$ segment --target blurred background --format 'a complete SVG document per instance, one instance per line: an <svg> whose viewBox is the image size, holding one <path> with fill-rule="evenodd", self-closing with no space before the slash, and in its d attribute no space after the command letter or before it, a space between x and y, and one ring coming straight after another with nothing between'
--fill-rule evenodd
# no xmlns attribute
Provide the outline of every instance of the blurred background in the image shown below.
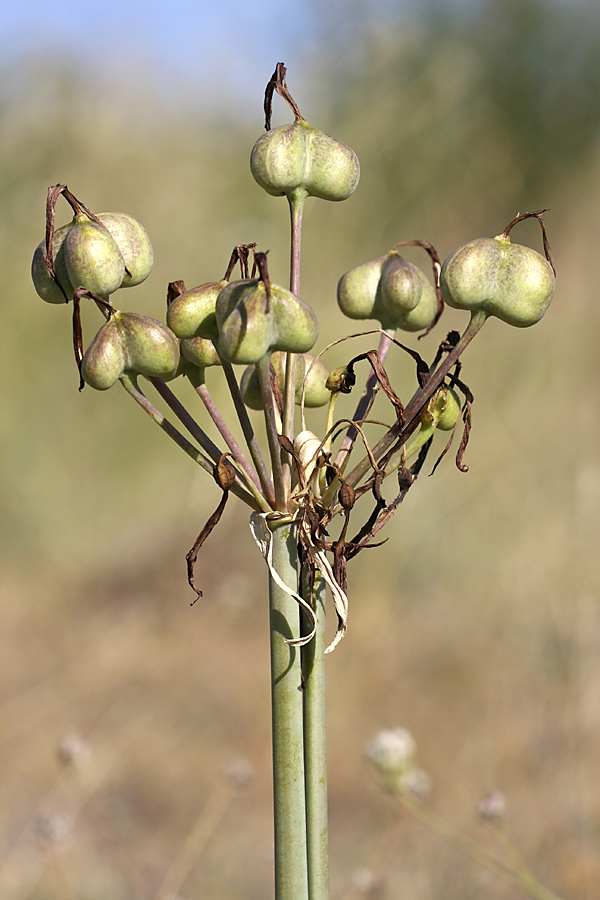
<svg viewBox="0 0 600 900"><path fill-rule="evenodd" d="M189 286L222 278L233 244L252 241L268 251L273 280L287 281L287 203L263 194L249 175L248 154L263 129L263 90L278 60L288 65L288 85L307 120L353 147L362 164L360 188L343 206L309 200L303 244L302 295L319 313L319 348L357 327L338 313L334 293L340 274L410 238L432 241L442 257L470 239L498 234L517 213L543 207L558 275L555 301L541 324L521 332L492 319L464 358L463 376L476 396L467 475L457 471L449 454L432 479L427 468L386 530L387 543L351 562L349 636L328 660L332 898L514 898L518 892L462 858L397 810L372 779L362 747L379 729L404 726L416 737L420 764L432 778L431 804L437 812L495 850L474 811L483 794L498 790L507 796L509 826L524 856L548 887L569 900L590 900L600 893L600 654L599 308L595 280L600 192L600 10L593 0L431 0L414 5L393 0L276 3L134 2L23 4L5 0L0 17L0 255L3 402L1 420L0 895L7 900L151 900L168 889L184 900L257 900L273 895L266 569L250 538L245 507L233 501L200 556L197 573L205 596L191 609L184 556L219 498L217 488L118 390L78 393L68 309L42 304L29 281L30 256L43 236L46 188L62 181L94 211L123 210L142 220L154 244L156 265L146 284L114 298L117 306L163 319L167 282L183 278ZM464 327L465 317L448 310L437 330L418 345L428 360L449 329ZM388 371L401 398L413 393L413 366L392 354ZM372 338L339 347L326 358L332 368L372 345ZM539 229L529 221L511 233L513 240L541 249ZM89 341L101 323L97 312L85 310L84 331ZM226 404L218 372L208 372L209 389ZM274 125L291 118L276 98ZM57 225L71 218L64 202L57 210Z"/></svg>

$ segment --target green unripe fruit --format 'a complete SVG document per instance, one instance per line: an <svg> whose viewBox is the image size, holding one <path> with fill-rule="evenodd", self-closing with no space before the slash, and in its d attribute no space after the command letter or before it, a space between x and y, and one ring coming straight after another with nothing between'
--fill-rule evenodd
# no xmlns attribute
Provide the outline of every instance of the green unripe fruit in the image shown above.
<svg viewBox="0 0 600 900"><path fill-rule="evenodd" d="M258 139L253 148L250 163L253 176L259 185L272 196L289 196L299 193L327 200L338 201L348 198L354 191L358 183L360 172L358 159L349 147L299 119L295 122L267 132Z"/></svg>
<svg viewBox="0 0 600 900"><path fill-rule="evenodd" d="M69 278L64 257L64 242L68 232L74 223L72 222L55 231L53 237L53 247L52 252L56 275L65 292L65 295L50 275L46 266L46 250L45 241L41 242L36 249L33 256L31 272L33 283L36 291L41 298L47 302L55 304L64 303L71 299L74 289Z"/></svg>
<svg viewBox="0 0 600 900"><path fill-rule="evenodd" d="M438 430L445 431L449 431L453 429L461 413L461 405L459 397L454 390L446 385L442 385L435 395L430 400L427 407L427 418L430 424L433 424Z"/></svg>
<svg viewBox="0 0 600 900"><path fill-rule="evenodd" d="M83 358L81 366L81 374L85 382L97 390L108 390L124 372L126 359L123 341L113 317L100 329L88 348Z"/></svg>
<svg viewBox="0 0 600 900"><path fill-rule="evenodd" d="M105 390L112 386L124 372L151 377L159 377L171 381L179 372L179 342L167 326L152 318L136 314L116 311L99 331L85 353L81 367L81 373L84 381L97 390Z"/></svg>
<svg viewBox="0 0 600 900"><path fill-rule="evenodd" d="M125 348L125 370L148 377L159 377L169 381L176 376L180 357L179 341L167 326L159 321L149 317L133 313L116 312L113 316Z"/></svg>
<svg viewBox="0 0 600 900"><path fill-rule="evenodd" d="M434 287L421 270L417 269L422 282L422 291L420 299L416 307L415 307L398 320L397 327L403 331L412 332L420 331L430 327L436 317L438 310L438 299Z"/></svg>
<svg viewBox="0 0 600 900"><path fill-rule="evenodd" d="M423 283L420 273L416 266L407 261L396 251L391 251L387 256L382 267L374 311L381 320L383 327L397 327L396 322L417 306L421 298ZM383 324L387 320L390 324Z"/></svg>
<svg viewBox="0 0 600 900"><path fill-rule="evenodd" d="M227 280L216 283L209 283L198 286L178 296L169 306L167 313L167 324L179 339L204 338L215 342L218 338L218 330L215 312L216 301L220 291L228 284Z"/></svg>
<svg viewBox="0 0 600 900"><path fill-rule="evenodd" d="M304 400L305 407L310 408L316 408L321 407L329 403L331 393L326 386L330 373L328 368L324 362L319 358L313 362L314 358L311 354L305 354L305 373L303 378ZM297 402L300 403L302 398L300 391L300 396Z"/></svg>
<svg viewBox="0 0 600 900"><path fill-rule="evenodd" d="M358 266L350 270L340 278L337 288L337 298L339 307L343 314L352 319L362 320L376 317L373 313L383 264L387 257L383 256Z"/></svg>
<svg viewBox="0 0 600 900"><path fill-rule="evenodd" d="M82 287L104 297L114 293L122 284L125 273L125 264L117 243L106 229L84 216L77 216L74 225L69 229L64 242L64 257L70 281L76 287Z"/></svg>
<svg viewBox="0 0 600 900"><path fill-rule="evenodd" d="M220 360L216 349L212 341L198 337L183 340L181 343L181 353L185 360L197 367L202 369L217 365L220 365Z"/></svg>
<svg viewBox="0 0 600 900"><path fill-rule="evenodd" d="M458 249L447 258L442 268L440 282L443 298L449 306L474 312L482 311L488 316L495 316L516 327L527 327L536 323L542 318L553 297L555 285L555 276L550 263L536 251L522 245L512 244L508 238L502 235L494 238L483 238L473 241Z"/></svg>
<svg viewBox="0 0 600 900"><path fill-rule="evenodd" d="M216 317L219 330L218 353L230 363L255 364L268 352L275 340L272 308L267 313L267 301L265 285L261 282L248 279L230 283L219 294L216 306Z"/></svg>
<svg viewBox="0 0 600 900"><path fill-rule="evenodd" d="M337 291L338 306L345 315L353 319L378 319L384 329L393 330L398 328L408 331L418 331L431 326L437 311L437 298L434 288L421 270L406 260L397 252L393 250L386 255L356 267L343 275L338 284Z"/></svg>
<svg viewBox="0 0 600 900"><path fill-rule="evenodd" d="M300 405L302 401L302 395L304 390L304 404L306 408L314 408L323 406L329 401L330 393L325 386L329 373L327 366L319 359L314 362L314 356L310 354L302 354L297 357L296 366L295 404ZM243 373L240 387L244 403L251 409L260 410L264 409L258 376L254 366L249 366ZM285 387L285 370L286 354L280 351L272 354L271 361L280 390L283 394ZM303 389L306 378L306 389Z"/></svg>
<svg viewBox="0 0 600 900"><path fill-rule="evenodd" d="M292 293L277 285L271 284L269 301L264 281L256 279L247 279L227 284L219 294L216 306L216 319L219 330L218 353L229 362L249 365L257 363L269 351L281 350L294 353L301 353L309 351L316 341L318 330L315 316L311 308Z"/></svg>
<svg viewBox="0 0 600 900"><path fill-rule="evenodd" d="M152 246L144 227L134 218L127 214L119 212L98 213L98 218L108 230L116 243L123 258L124 264L130 274L126 272L120 286L124 288L138 285L148 277L152 269L154 259Z"/></svg>

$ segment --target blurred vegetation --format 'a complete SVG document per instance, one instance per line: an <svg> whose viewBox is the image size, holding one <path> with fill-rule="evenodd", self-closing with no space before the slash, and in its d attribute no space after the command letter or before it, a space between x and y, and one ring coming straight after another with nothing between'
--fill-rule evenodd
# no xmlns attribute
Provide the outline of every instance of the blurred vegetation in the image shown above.
<svg viewBox="0 0 600 900"><path fill-rule="evenodd" d="M512 898L515 891L480 873L397 815L364 772L360 747L378 728L402 725L413 731L434 784L433 806L472 832L472 810L485 790L505 790L520 847L544 881L570 900L589 900L598 894L600 687L597 541L600 534L600 485L597 336L600 325L593 266L598 238L600 12L593 4L490 0L454 8L435 2L381 24L369 19L369 4L335 1L321 15L298 94L291 69L287 81L307 119L353 146L362 162L361 186L344 207L315 203L307 209L302 295L318 310L322 345L349 330L335 306L335 283L345 270L415 236L433 241L443 257L466 239L499 233L516 212L543 206L558 273L557 297L543 323L524 333L491 321L465 359L464 376L476 394L468 476L458 474L448 457L433 479L421 478L387 531L388 543L350 567L350 634L329 662L333 898L346 897L356 864L369 865L388 829L400 831L382 871L381 897ZM265 572L246 532L246 512L231 506L200 561L205 598L190 611L182 559L217 497L216 488L116 391L78 394L68 310L41 304L29 282L30 255L43 236L45 189L62 180L94 210L122 209L143 221L155 245L156 268L146 285L114 298L118 306L163 318L167 281L183 278L189 286L221 277L234 244L253 240L269 251L272 277L286 282L287 204L263 195L248 175L248 152L262 128L261 96L253 123L225 96L219 117L179 101L167 106L121 68L109 76L39 57L14 66L0 94L0 253L3 409L0 429L3 579L0 823L5 866L0 895L7 898L150 899L220 777L223 762L243 753L256 768L256 781L234 803L182 891L182 896L263 898L271 889ZM30 828L36 812L77 809L82 808L69 845L62 853L34 846ZM77 786L54 772L53 751L59 739L73 729L90 740L93 762ZM439 330L418 348L431 357L441 335L464 320L448 311ZM412 393L412 369L399 360L394 382ZM524 225L513 239L540 247L534 226ZM88 312L84 332L90 340L100 321ZM209 387L225 402L217 374L210 372ZM349 358L347 346L331 354L332 365Z"/></svg>

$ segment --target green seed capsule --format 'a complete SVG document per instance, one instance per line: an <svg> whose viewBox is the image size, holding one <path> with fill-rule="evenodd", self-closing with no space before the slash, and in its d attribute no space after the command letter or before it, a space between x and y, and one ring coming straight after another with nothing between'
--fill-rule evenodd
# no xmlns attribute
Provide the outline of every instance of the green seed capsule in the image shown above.
<svg viewBox="0 0 600 900"><path fill-rule="evenodd" d="M454 390L446 385L442 385L435 395L430 400L427 407L427 416L430 423L434 425L438 430L445 431L449 431L453 429L461 413L461 405L459 397Z"/></svg>
<svg viewBox="0 0 600 900"><path fill-rule="evenodd" d="M420 272L416 267L406 260L396 251L391 251L387 256L383 264L374 309L375 318L379 318L384 328L396 328L400 319L416 307L420 301L423 288L423 283Z"/></svg>
<svg viewBox="0 0 600 900"><path fill-rule="evenodd" d="M123 258L124 264L130 274L126 272L120 286L124 288L140 284L148 277L152 269L154 259L152 245L144 228L136 219L127 214L119 212L98 213L98 218L108 230L116 243Z"/></svg>
<svg viewBox="0 0 600 900"><path fill-rule="evenodd" d="M350 270L340 278L337 288L337 298L339 307L343 314L350 318L359 320L375 318L373 312L380 280L382 267L387 257L383 256L358 266Z"/></svg>
<svg viewBox="0 0 600 900"><path fill-rule="evenodd" d="M229 283L219 294L216 305L216 318L219 330L218 353L229 362L248 365L257 363L271 348L275 338L272 308L267 312L267 302L266 289L263 282L247 279Z"/></svg>
<svg viewBox="0 0 600 900"><path fill-rule="evenodd" d="M300 193L331 201L339 201L348 198L354 191L358 183L360 172L358 159L349 147L299 119L295 122L267 132L258 139L253 148L250 162L252 174L259 185L268 193L274 196L289 196Z"/></svg>
<svg viewBox="0 0 600 900"><path fill-rule="evenodd" d="M404 259L397 251L393 250L388 254L354 268L343 275L338 284L337 291L338 306L345 315L354 319L377 319L385 329L392 330L418 331L429 327L437 314L437 300L435 289L420 269Z"/></svg>
<svg viewBox="0 0 600 900"><path fill-rule="evenodd" d="M220 291L228 284L227 280L216 283L209 283L198 286L178 296L170 305L167 312L167 324L179 339L204 338L215 342L218 338L218 330L215 312L216 301Z"/></svg>
<svg viewBox="0 0 600 900"><path fill-rule="evenodd" d="M527 327L536 323L542 318L552 299L555 287L555 276L550 263L536 251L522 245L512 244L507 237L499 236L494 238L483 238L473 241L458 249L447 258L442 268L440 282L443 298L449 306L474 312L481 311L517 327Z"/></svg>
<svg viewBox="0 0 600 900"><path fill-rule="evenodd" d="M120 251L114 239L106 229L84 216L77 216L74 224L67 234L64 244L64 254L67 271L72 284L92 291L102 297L106 297L113 293L121 286L125 273L125 264Z"/></svg>
<svg viewBox="0 0 600 900"><path fill-rule="evenodd" d="M182 340L181 343L181 353L185 360L197 367L202 369L217 365L220 365L220 360L216 349L212 341L198 337Z"/></svg>
<svg viewBox="0 0 600 900"><path fill-rule="evenodd" d="M282 350L295 353L307 352L315 343L318 332L316 319L311 308L292 293L277 285L271 285L269 301L264 283L257 279L247 279L227 284L219 294L216 306L216 318L219 329L218 348L219 354L229 362L249 365L257 363L269 351Z"/></svg>
<svg viewBox="0 0 600 900"><path fill-rule="evenodd" d="M85 382L97 390L108 390L124 372L126 359L123 341L113 317L102 326L88 348L83 358L81 366L81 374Z"/></svg>
<svg viewBox="0 0 600 900"><path fill-rule="evenodd" d="M112 317L123 343L125 354L125 370L148 377L160 377L167 381L177 376L180 355L179 341L166 325L152 318L134 313L116 312Z"/></svg>
<svg viewBox="0 0 600 900"><path fill-rule="evenodd" d="M35 250L32 262L31 275L36 292L44 301L55 304L65 303L72 298L74 288L69 278L64 257L64 242L68 232L75 223L72 222L55 231L53 237L53 260L57 277L64 290L64 294L49 273L45 262L46 252L45 241L41 242Z"/></svg>
<svg viewBox="0 0 600 900"><path fill-rule="evenodd" d="M431 326L438 312L438 301L435 289L431 283L420 269L417 270L422 281L422 290L421 297L416 307L411 310L398 320L397 327L403 331L414 332L423 330Z"/></svg>
<svg viewBox="0 0 600 900"><path fill-rule="evenodd" d="M306 388L304 392L304 403L306 408L318 408L329 402L330 393L325 386L329 373L327 366L319 359L315 361L315 357L309 353L298 355L296 361L296 377L295 404L300 406L306 378ZM244 402L250 409L263 410L263 403L259 380L254 366L249 366L243 373L240 388ZM286 356L284 352L279 351L272 354L271 361L276 377L278 385L283 395L285 388L285 366Z"/></svg>

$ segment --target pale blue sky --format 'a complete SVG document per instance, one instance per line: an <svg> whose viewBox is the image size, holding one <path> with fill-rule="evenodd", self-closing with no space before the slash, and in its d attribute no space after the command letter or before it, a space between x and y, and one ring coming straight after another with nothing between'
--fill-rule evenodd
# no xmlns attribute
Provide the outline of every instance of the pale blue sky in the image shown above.
<svg viewBox="0 0 600 900"><path fill-rule="evenodd" d="M83 0L0 0L0 56L4 89L10 86L10 74L20 70L13 63L26 55L41 60L50 68L67 58L84 73L86 81L101 85L105 78L124 85L128 82L147 83L151 91L158 91L168 101L185 93L185 101L208 107L221 88L235 92L240 110L255 104L278 60L286 62L290 86L299 88L304 74L312 74L320 54L329 49L342 54L359 41L348 40L369 28L386 29L391 19L403 19L429 5L445 10L483 6L484 0L367 0L179 0L104 0L100 3ZM554 0L560 4L588 6L598 0Z"/></svg>
<svg viewBox="0 0 600 900"><path fill-rule="evenodd" d="M231 88L235 82L243 102L261 92L277 61L283 60L290 69L311 58L311 39L315 32L315 1L257 0L251 3L234 0L171 0L168 4L158 0L104 0L100 3L90 3L83 0L58 0L52 2L4 0L0 5L0 56L5 65L24 55L34 53L56 63L67 57L79 64L92 81L103 66L118 66L121 78L129 68L134 78L136 68L141 66L167 95L171 85L179 84L183 76L192 91L206 91L208 96L220 85ZM398 8L403 0L374 0L373 9ZM330 9L337 5L352 14L354 0L329 0Z"/></svg>

